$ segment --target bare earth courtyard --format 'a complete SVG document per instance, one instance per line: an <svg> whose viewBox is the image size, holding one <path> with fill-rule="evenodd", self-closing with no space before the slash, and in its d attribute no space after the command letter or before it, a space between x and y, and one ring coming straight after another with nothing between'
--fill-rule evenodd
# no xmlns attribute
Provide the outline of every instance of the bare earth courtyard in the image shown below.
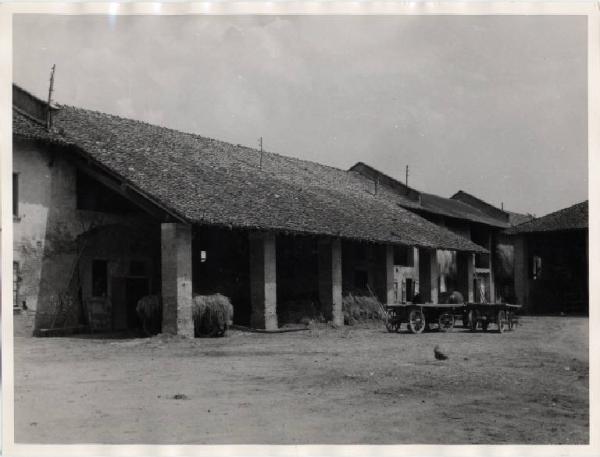
<svg viewBox="0 0 600 457"><path fill-rule="evenodd" d="M304 332L269 335L232 331L227 338L189 340L159 336L147 339L49 338L15 337L15 439L17 443L42 443L273 444L363 444L559 443L582 444L588 442L588 322L587 318L524 317L518 330L500 335L493 332L472 334L460 328L448 333L390 334L381 326L346 327L342 329L320 328ZM450 360L436 361L432 350L437 343L448 355Z"/></svg>

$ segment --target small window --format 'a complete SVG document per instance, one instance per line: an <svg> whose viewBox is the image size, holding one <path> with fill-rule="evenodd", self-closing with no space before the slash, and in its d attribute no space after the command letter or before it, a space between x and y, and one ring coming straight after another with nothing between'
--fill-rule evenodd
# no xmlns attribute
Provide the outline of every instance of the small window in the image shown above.
<svg viewBox="0 0 600 457"><path fill-rule="evenodd" d="M145 262L136 260L132 260L130 263L130 275L135 276L145 276L146 272L146 269Z"/></svg>
<svg viewBox="0 0 600 457"><path fill-rule="evenodd" d="M203 250L200 252L201 256L200 254L201 263L205 263L207 260L207 251Z"/></svg>
<svg viewBox="0 0 600 457"><path fill-rule="evenodd" d="M414 266L414 251L412 247L406 246L394 246L393 252L394 256L394 265L406 266L410 267Z"/></svg>
<svg viewBox="0 0 600 457"><path fill-rule="evenodd" d="M17 262L13 262L13 305L14 307L18 307L19 291L19 278L20 274L19 269L19 263Z"/></svg>
<svg viewBox="0 0 600 457"><path fill-rule="evenodd" d="M12 201L13 215L15 218L19 216L19 174L17 173L12 173Z"/></svg>
<svg viewBox="0 0 600 457"><path fill-rule="evenodd" d="M542 260L540 256L536 256L534 255L532 259L532 278L535 280L540 279L542 274Z"/></svg>
<svg viewBox="0 0 600 457"><path fill-rule="evenodd" d="M93 260L92 265L92 295L95 297L105 297L107 294L108 275L107 268L107 260Z"/></svg>

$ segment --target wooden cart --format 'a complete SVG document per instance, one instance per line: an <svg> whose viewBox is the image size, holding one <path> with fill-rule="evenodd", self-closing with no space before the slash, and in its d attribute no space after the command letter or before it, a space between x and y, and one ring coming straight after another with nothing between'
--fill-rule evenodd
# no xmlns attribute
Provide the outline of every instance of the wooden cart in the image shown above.
<svg viewBox="0 0 600 457"><path fill-rule="evenodd" d="M440 304L427 303L423 304L396 304L386 306L386 314L385 323L386 327L389 332L399 332L402 323L406 323L409 331L416 334L421 333L432 324L437 325L439 330L445 332L451 330L454 326L456 319L461 317L464 313L464 304Z"/></svg>
<svg viewBox="0 0 600 457"><path fill-rule="evenodd" d="M473 332L480 328L484 331L488 330L489 324L495 325L498 332L502 333L506 330L513 330L518 323L518 318L517 311L522 307L518 305L504 303L468 303L464 305L463 318L463 322L464 326L468 326Z"/></svg>

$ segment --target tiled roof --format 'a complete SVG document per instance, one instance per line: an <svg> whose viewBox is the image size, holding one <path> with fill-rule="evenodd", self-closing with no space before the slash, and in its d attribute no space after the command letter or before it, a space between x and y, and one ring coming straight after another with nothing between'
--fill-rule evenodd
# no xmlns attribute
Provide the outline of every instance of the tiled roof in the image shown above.
<svg viewBox="0 0 600 457"><path fill-rule="evenodd" d="M451 197L454 200L459 200L469 205L480 209L487 214L492 217L500 220L507 221L510 226L518 225L529 220L533 219L533 216L528 214L524 214L508 211L497 207L477 197L462 190L460 190Z"/></svg>
<svg viewBox="0 0 600 457"><path fill-rule="evenodd" d="M428 212L458 219L462 219L496 227L504 228L510 225L506 222L490 216L482 211L464 202L427 193L421 193L421 205L423 210Z"/></svg>
<svg viewBox="0 0 600 457"><path fill-rule="evenodd" d="M261 153L254 149L98 112L67 106L60 106L53 118L53 131L50 135L44 128L14 110L13 130L15 135L70 145L114 174L137 190L190 223L282 231L291 233L329 235L352 239L477 252L487 252L483 248L400 207L397 193L379 188L376 195L371 180L357 174L315 163L267 152L263 153L262 168L259 167Z"/></svg>
<svg viewBox="0 0 600 457"><path fill-rule="evenodd" d="M405 184L362 162L359 162L349 169L368 177L372 180L375 178L381 178L382 187L388 188L397 195L398 203L405 208L453 218L465 220L501 228L505 228L509 226L507 221L492 217L480 209L455 199L442 197L437 195L421 192L413 188L405 186ZM407 195L403 195L405 190L412 198Z"/></svg>
<svg viewBox="0 0 600 457"><path fill-rule="evenodd" d="M507 212L509 216L509 224L512 226L520 225L521 224L530 221L535 218L532 215L528 214L524 214L507 211Z"/></svg>
<svg viewBox="0 0 600 457"><path fill-rule="evenodd" d="M506 233L513 234L559 231L584 229L588 229L588 200L569 207L532 220L511 228Z"/></svg>

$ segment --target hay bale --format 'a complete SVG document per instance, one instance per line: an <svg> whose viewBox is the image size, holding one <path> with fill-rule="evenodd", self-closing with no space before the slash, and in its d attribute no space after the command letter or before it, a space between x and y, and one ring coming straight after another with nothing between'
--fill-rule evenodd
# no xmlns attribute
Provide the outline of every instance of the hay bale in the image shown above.
<svg viewBox="0 0 600 457"><path fill-rule="evenodd" d="M143 329L148 336L160 333L162 325L162 304L159 296L155 295L148 295L141 298L136 305L136 311L142 323Z"/></svg>
<svg viewBox="0 0 600 457"><path fill-rule="evenodd" d="M342 307L344 318L344 323L347 325L354 325L356 321L379 320L383 319L382 306L378 299L371 295L356 295L352 293L349 293L343 297L342 303Z"/></svg>
<svg viewBox="0 0 600 457"><path fill-rule="evenodd" d="M193 297L192 314L194 325L194 336L204 336L219 337L224 336L228 327L232 325L233 321L233 307L228 297L222 295L217 293L212 295L197 295Z"/></svg>

